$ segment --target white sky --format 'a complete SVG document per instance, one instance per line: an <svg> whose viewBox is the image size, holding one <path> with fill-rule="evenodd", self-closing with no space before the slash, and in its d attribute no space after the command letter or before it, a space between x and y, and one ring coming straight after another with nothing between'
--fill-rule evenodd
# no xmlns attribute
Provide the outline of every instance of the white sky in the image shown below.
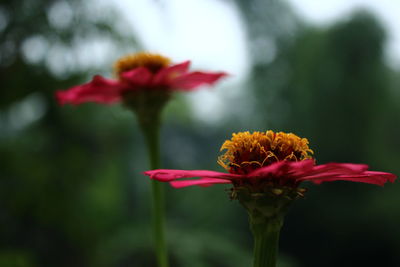
<svg viewBox="0 0 400 267"><path fill-rule="evenodd" d="M130 30L138 35L147 49L167 54L176 60L192 59L195 67L218 69L223 69L235 74L235 78L242 79L248 72L248 67L246 35L238 11L235 6L228 1L206 0L121 0L110 2L118 6L132 24ZM386 54L389 65L400 67L400 0L285 0L292 5L294 11L311 24L328 25L338 20L345 18L354 10L361 7L372 11L379 19L387 29L388 39Z"/></svg>
<svg viewBox="0 0 400 267"><path fill-rule="evenodd" d="M187 95L188 99L196 117L204 122L211 123L217 122L225 116L230 107L225 99L227 94L231 96L239 93L237 84L247 76L250 67L245 32L237 7L227 1L203 0L159 0L156 6L154 0L122 0L116 1L121 11L131 20L132 32L137 34L147 50L161 53L170 57L176 62L190 59L192 63L192 69L212 71L227 71L231 76L210 90L197 90Z"/></svg>
<svg viewBox="0 0 400 267"><path fill-rule="evenodd" d="M223 70L233 75L214 90L202 90L189 94L189 99L197 116L207 122L216 122L232 109L228 107L224 98L239 93L233 89L240 87L237 82L241 81L247 76L250 64L248 54L246 34L237 7L228 1L206 0L124 0L110 2L105 0L97 0L108 5L116 5L131 23L127 29L132 31L142 42L147 50L163 53L177 62L188 59L192 60L194 69L217 70ZM294 11L311 24L328 25L339 19L343 19L357 7L365 7L373 11L383 23L388 31L388 43L386 51L387 62L392 66L400 68L400 0L287 0L293 7Z"/></svg>
<svg viewBox="0 0 400 267"><path fill-rule="evenodd" d="M213 0L158 0L162 4L155 5L155 0L121 0L115 2L130 20L132 24L132 32L137 33L140 39L148 50L162 53L172 58L177 62L190 59L194 67L212 70L224 70L240 78L247 74L249 65L247 56L246 41L242 24L237 9L232 4Z"/></svg>

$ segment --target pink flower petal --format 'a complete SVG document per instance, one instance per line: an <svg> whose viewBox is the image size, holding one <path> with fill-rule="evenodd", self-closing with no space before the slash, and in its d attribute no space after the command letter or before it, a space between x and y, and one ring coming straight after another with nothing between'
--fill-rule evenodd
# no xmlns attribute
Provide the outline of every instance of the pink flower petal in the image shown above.
<svg viewBox="0 0 400 267"><path fill-rule="evenodd" d="M363 164L358 164L338 163L330 163L314 166L313 169L302 175L296 180L300 182L306 180L319 179L323 179L327 177L334 177L346 175L356 175L360 174L364 172L368 169L368 166Z"/></svg>
<svg viewBox="0 0 400 267"><path fill-rule="evenodd" d="M122 88L121 84L117 81L106 79L98 75L97 75L88 83L76 86L64 91L56 91L56 97L60 105L68 104L72 104L77 105L86 102L93 102L105 104L110 104L116 102L120 100L120 93Z"/></svg>
<svg viewBox="0 0 400 267"><path fill-rule="evenodd" d="M188 69L190 65L190 61L186 61L179 64L174 65L164 68L157 73L154 77L152 83L154 85L165 85L169 84L171 80L184 74L187 73Z"/></svg>
<svg viewBox="0 0 400 267"><path fill-rule="evenodd" d="M229 180L240 178L244 177L240 175L204 170L180 170L160 169L157 170L152 170L144 172L145 175L150 176L151 179L153 179L164 182L168 182L183 178L191 178L195 177L208 178L213 178Z"/></svg>
<svg viewBox="0 0 400 267"><path fill-rule="evenodd" d="M197 87L204 85L211 85L223 77L227 75L226 73L222 72L211 73L201 72L191 72L177 77L171 81L170 85L172 88L186 90L191 90Z"/></svg>
<svg viewBox="0 0 400 267"><path fill-rule="evenodd" d="M381 174L374 174L368 173L370 174L348 175L344 175L333 177L329 177L313 179L309 180L316 184L320 184L324 182L337 181L345 181L358 182L372 184L382 186L388 181L393 182L397 178L394 175L387 173L385 175Z"/></svg>
<svg viewBox="0 0 400 267"><path fill-rule="evenodd" d="M273 179L273 181L283 185L295 186L304 181L311 181L317 184L329 181L335 181L339 180L366 183L383 186L387 182L394 182L397 177L393 174L384 172L368 171L368 166L364 164L338 163L330 163L316 166L314 160L305 160L296 162L288 161L282 161L257 169L249 174L245 175L231 174L205 170L170 170L166 169L146 171L144 174L149 176L153 179L164 182L169 182L174 187L178 188L196 185L201 186L210 186L214 184L218 184L231 183L235 180L239 179L243 181L249 179ZM195 177L200 177L200 179L188 180L177 180L184 178L192 178Z"/></svg>
<svg viewBox="0 0 400 267"><path fill-rule="evenodd" d="M270 165L257 169L249 174L248 173L248 178L254 178L275 177L285 177L285 179L293 179L296 177L303 175L313 169L314 164L315 164L313 160L304 160L296 162L290 161L281 161L273 163Z"/></svg>
<svg viewBox="0 0 400 267"><path fill-rule="evenodd" d="M171 181L170 184L175 188L179 188L197 185L198 186L206 187L211 186L215 184L228 184L232 183L228 180L223 179L207 178L201 178L203 179L187 180Z"/></svg>
<svg viewBox="0 0 400 267"><path fill-rule="evenodd" d="M375 171L367 171L363 173L370 176L380 176L383 178L381 179L386 179L386 181L388 181L392 183L394 183L397 178L397 176L391 173Z"/></svg>
<svg viewBox="0 0 400 267"><path fill-rule="evenodd" d="M129 89L135 89L135 87L144 87L149 85L152 77L153 75L147 68L143 67L140 67L124 72L121 75L124 81L128 82L131 86L130 85Z"/></svg>
<svg viewBox="0 0 400 267"><path fill-rule="evenodd" d="M359 173L367 170L368 169L368 165L364 164L342 163L328 163L326 164L318 165L314 166L313 170L307 173L307 176L312 176L322 174L328 174L333 175L338 174L342 174L347 173L345 174L354 173Z"/></svg>
<svg viewBox="0 0 400 267"><path fill-rule="evenodd" d="M328 181L336 181L340 180L345 181L359 182L372 184L379 185L383 186L387 181L394 182L396 176L392 174L384 172L368 171L367 172L368 166L364 164L333 163L329 163L323 165L315 166L313 171L312 171L296 180L299 182L306 181L311 181L317 184Z"/></svg>

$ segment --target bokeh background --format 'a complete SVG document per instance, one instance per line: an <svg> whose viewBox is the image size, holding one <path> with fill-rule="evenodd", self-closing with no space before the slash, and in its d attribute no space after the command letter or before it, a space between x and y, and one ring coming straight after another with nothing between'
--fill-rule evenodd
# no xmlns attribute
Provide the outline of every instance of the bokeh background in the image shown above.
<svg viewBox="0 0 400 267"><path fill-rule="evenodd" d="M0 7L0 267L69 266L155 266L150 229L149 181L140 173L147 169L147 154L134 116L119 105L103 106L92 104L59 107L54 98L54 91L88 81L94 73L112 77L112 62L126 53L148 50L164 53L177 61L193 59L193 69L226 70L232 75L217 87L188 94L176 94L166 109L162 131L162 155L164 168L223 170L216 163L220 145L235 131L272 129L293 132L309 139L319 163L342 162L367 163L374 169L400 174L400 98L400 24L394 20L400 8L396 1L353 1L203 0L143 0L127 1L73 0L2 0ZM311 185L305 198L296 202L287 216L281 236L280 267L400 266L400 183L390 184L382 188L364 184L336 182L317 186ZM168 239L172 267L235 267L252 266L252 241L245 212L237 202L230 201L225 187L172 189L167 186Z"/></svg>

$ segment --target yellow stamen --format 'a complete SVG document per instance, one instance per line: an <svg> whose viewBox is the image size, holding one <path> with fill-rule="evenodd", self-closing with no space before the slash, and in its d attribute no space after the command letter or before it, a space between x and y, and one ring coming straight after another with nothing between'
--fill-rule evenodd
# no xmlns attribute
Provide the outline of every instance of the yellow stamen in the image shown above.
<svg viewBox="0 0 400 267"><path fill-rule="evenodd" d="M226 150L225 154L218 158L218 163L223 167L232 173L237 173L244 174L261 167L266 166L274 162L285 160L292 161L298 161L312 158L313 151L308 146L308 140L305 138L301 138L294 134L290 133L268 131L266 132L251 132L244 132L234 133L231 139L224 142L220 150Z"/></svg>
<svg viewBox="0 0 400 267"><path fill-rule="evenodd" d="M128 71L138 67L145 67L154 73L167 66L171 64L171 60L170 59L159 54L156 54L144 52L139 52L139 53L127 55L117 60L114 65L115 72L118 78L122 72Z"/></svg>

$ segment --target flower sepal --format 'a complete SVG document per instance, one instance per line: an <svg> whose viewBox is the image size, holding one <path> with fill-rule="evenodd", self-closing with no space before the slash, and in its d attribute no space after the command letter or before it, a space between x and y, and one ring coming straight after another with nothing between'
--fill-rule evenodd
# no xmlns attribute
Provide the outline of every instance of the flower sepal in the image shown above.
<svg viewBox="0 0 400 267"><path fill-rule="evenodd" d="M282 186L273 186L265 188L260 192L255 192L250 188L246 186L238 186L232 189L232 198L238 199L241 204L247 211L250 217L251 223L254 223L273 220L279 218L283 218L292 202L299 198L303 197L306 189L302 188L297 188Z"/></svg>
<svg viewBox="0 0 400 267"><path fill-rule="evenodd" d="M163 109L170 99L172 94L168 91L162 90L138 90L136 91L129 91L125 92L122 96L122 101L125 107L133 111L137 116L139 122L141 126L150 124L159 123L160 117Z"/></svg>

